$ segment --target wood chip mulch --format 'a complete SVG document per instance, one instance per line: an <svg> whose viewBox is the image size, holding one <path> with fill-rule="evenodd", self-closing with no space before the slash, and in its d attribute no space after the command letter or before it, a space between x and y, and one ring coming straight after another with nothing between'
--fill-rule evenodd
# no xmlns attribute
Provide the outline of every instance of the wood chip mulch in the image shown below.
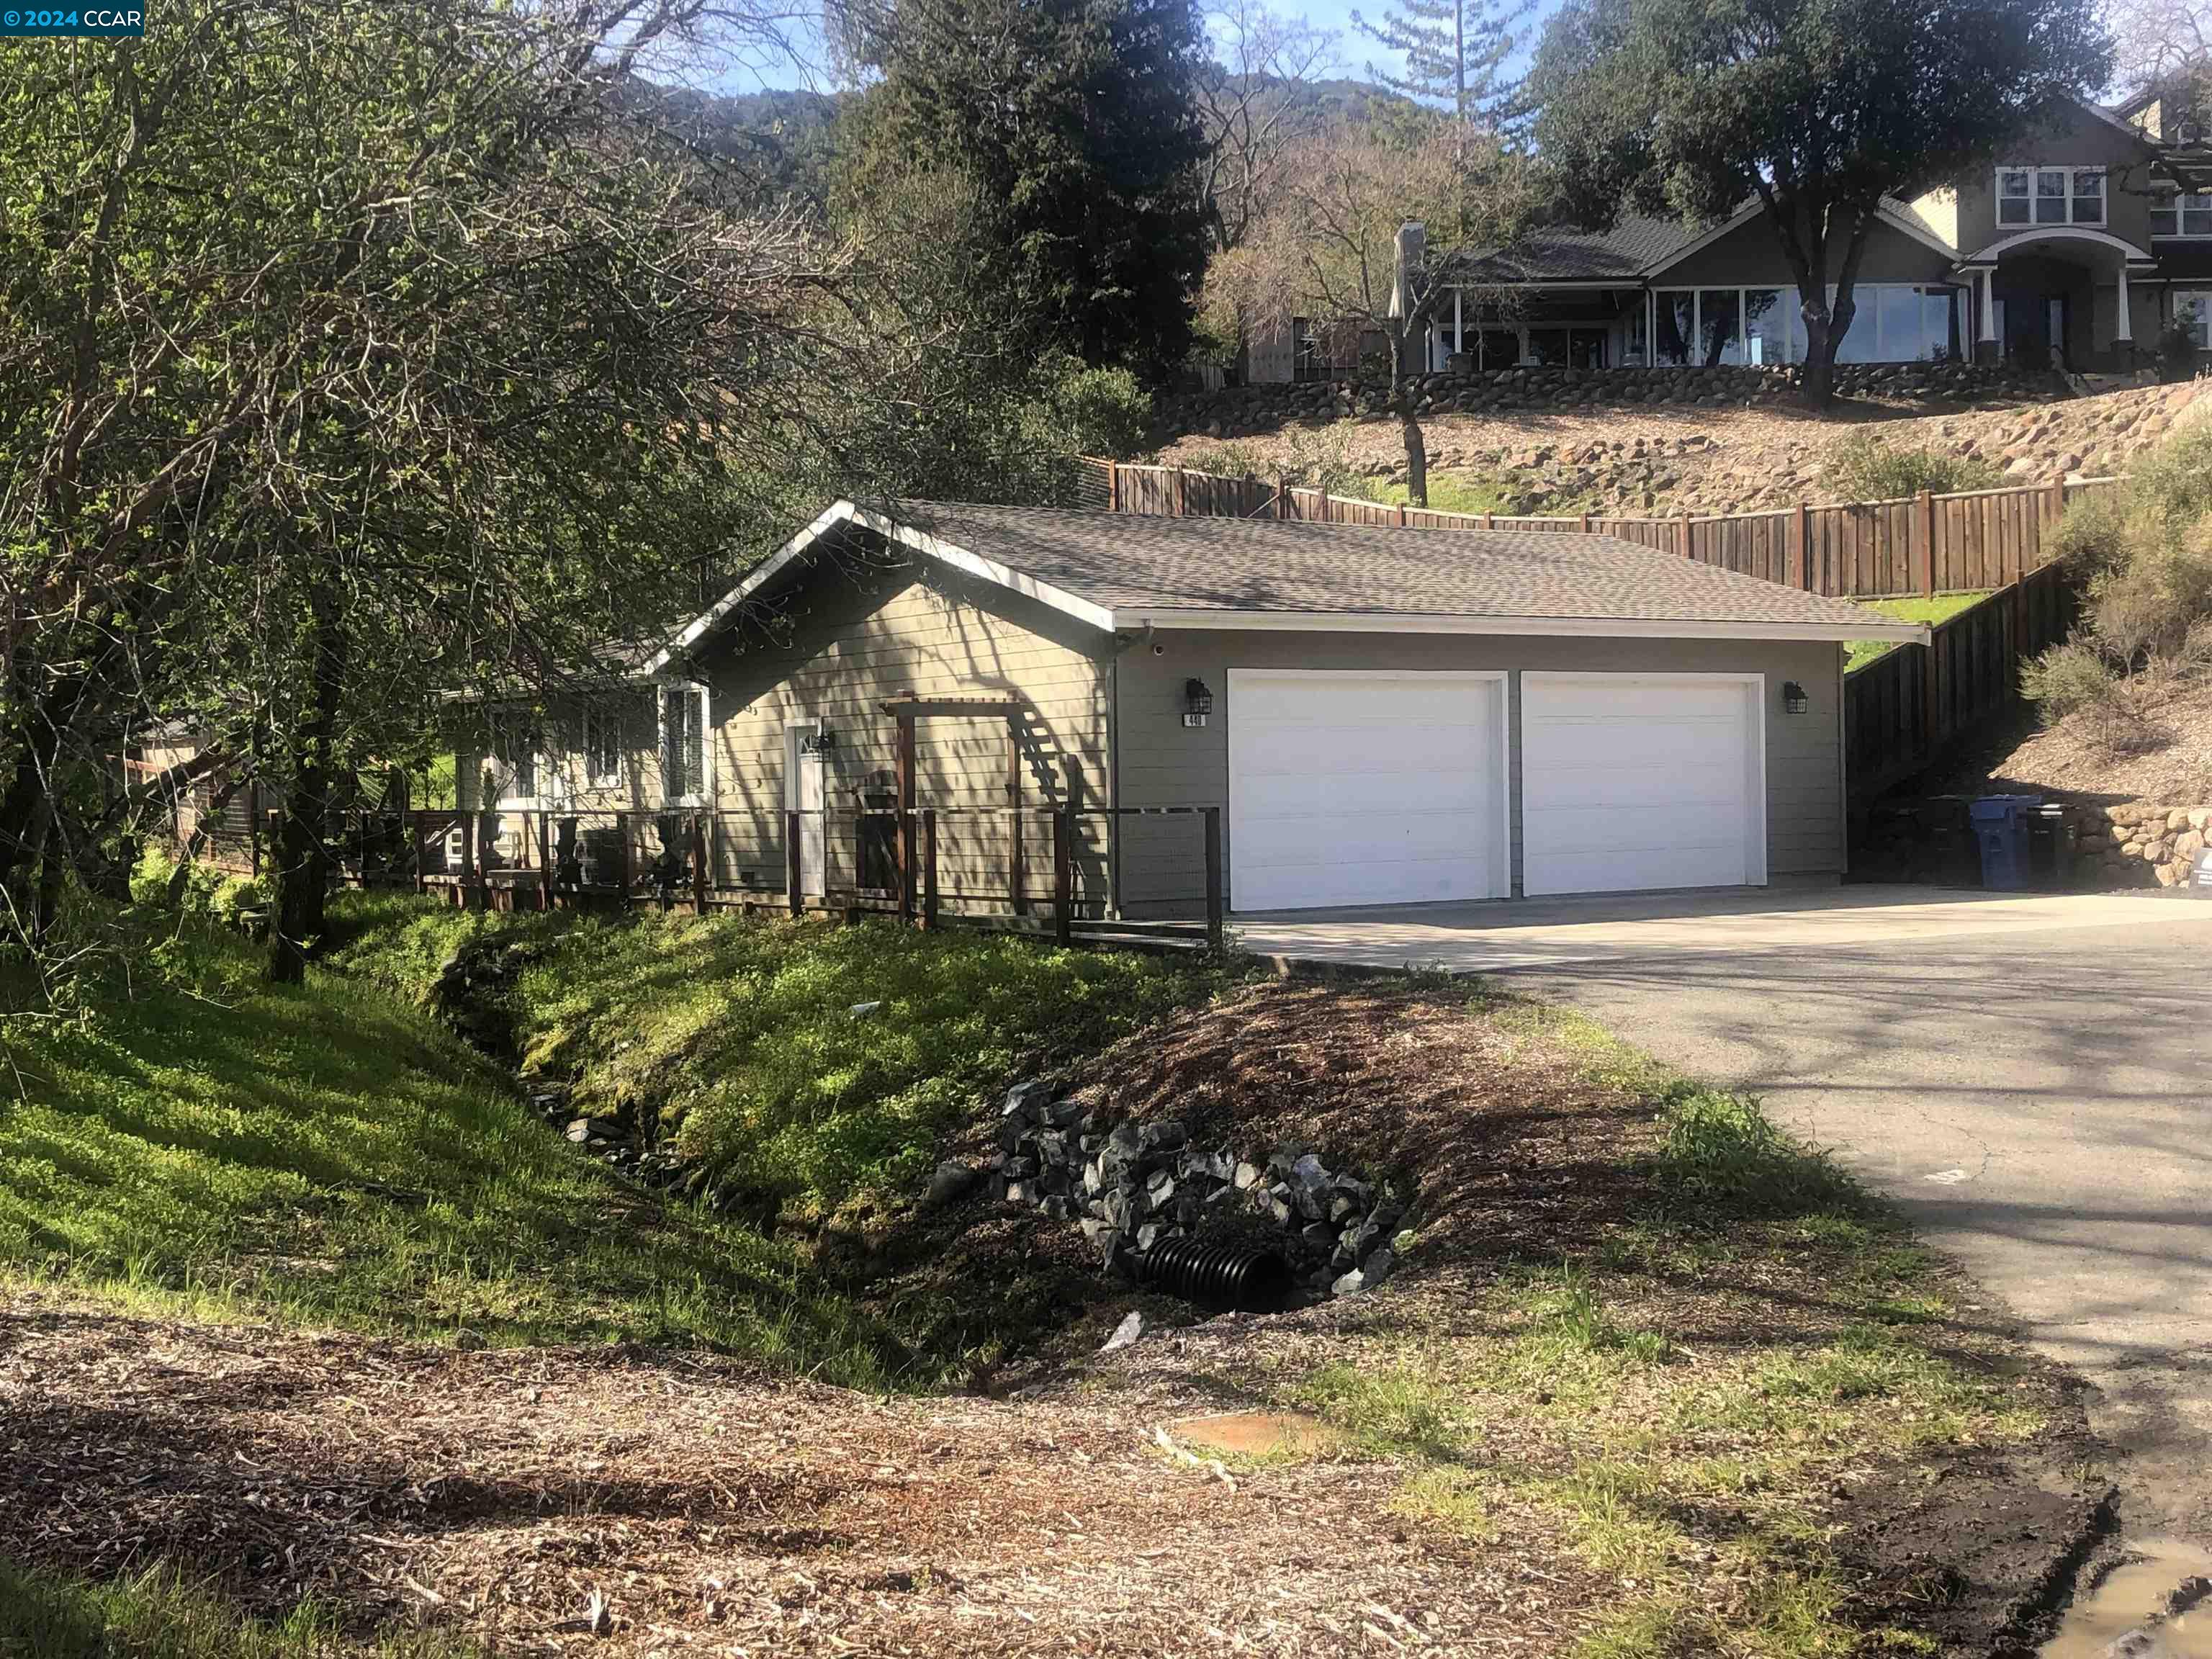
<svg viewBox="0 0 2212 1659"><path fill-rule="evenodd" d="M277 1614L310 1594L369 1625L412 1620L453 1626L501 1653L930 1654L1527 1651L1537 1632L1577 1622L1569 1582L1533 1563L1479 1555L1410 1529L1389 1507L1398 1471L1348 1459L1222 1474L1167 1455L1152 1440L1161 1418L1132 1401L881 1400L773 1376L732 1361L623 1350L459 1352L423 1346L126 1316L38 1291L15 1291L0 1306L0 1554L100 1577L158 1559L217 1582L245 1608Z"/></svg>

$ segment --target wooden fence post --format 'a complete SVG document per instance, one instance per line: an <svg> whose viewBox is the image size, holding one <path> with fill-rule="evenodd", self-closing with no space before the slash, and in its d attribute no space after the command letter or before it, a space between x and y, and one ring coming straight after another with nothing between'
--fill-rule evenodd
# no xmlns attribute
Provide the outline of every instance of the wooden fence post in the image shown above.
<svg viewBox="0 0 2212 1659"><path fill-rule="evenodd" d="M1108 477L1109 512L1119 513L1121 509L1119 463L1109 459L1106 464Z"/></svg>
<svg viewBox="0 0 2212 1659"><path fill-rule="evenodd" d="M1932 492L1924 485L1918 492L1915 509L1915 520L1918 538L1919 582L1923 598L1933 599L1936 590L1936 516Z"/></svg>
<svg viewBox="0 0 2212 1659"><path fill-rule="evenodd" d="M1397 527L1406 527L1407 521L1407 509L1405 503L1398 503L1395 511L1395 520Z"/></svg>
<svg viewBox="0 0 2212 1659"><path fill-rule="evenodd" d="M1073 878L1073 816L1071 809L1062 806L1054 809L1052 837L1054 872L1054 932L1057 941L1063 945L1072 942Z"/></svg>
<svg viewBox="0 0 2212 1659"><path fill-rule="evenodd" d="M695 914L703 917L708 914L709 883L708 856L708 853L710 819L704 813L695 813L691 819L690 832Z"/></svg>
<svg viewBox="0 0 2212 1659"><path fill-rule="evenodd" d="M1486 530L1494 529L1494 511L1486 511L1482 516L1482 527Z"/></svg>
<svg viewBox="0 0 2212 1659"><path fill-rule="evenodd" d="M1804 591L1811 591L1813 582L1810 567L1808 538L1809 518L1807 504L1801 499L1793 507L1788 528L1787 577L1789 585Z"/></svg>
<svg viewBox="0 0 2212 1659"><path fill-rule="evenodd" d="M617 854L617 864L618 894L618 902L624 912L629 908L631 883L631 854L626 813L618 810L614 814Z"/></svg>
<svg viewBox="0 0 2212 1659"><path fill-rule="evenodd" d="M1291 515L1285 486L1282 474L1279 470L1276 476L1274 498L1274 515L1279 520L1290 519Z"/></svg>
<svg viewBox="0 0 2212 1659"><path fill-rule="evenodd" d="M459 874L459 891L463 908L470 906L477 868L476 848L477 815L471 811L462 815L462 855Z"/></svg>
<svg viewBox="0 0 2212 1659"><path fill-rule="evenodd" d="M1176 516L1184 516L1187 513L1187 495L1185 473L1182 468L1177 467L1173 471L1173 500Z"/></svg>
<svg viewBox="0 0 2212 1659"><path fill-rule="evenodd" d="M803 907L803 865L801 846L802 823L801 813L788 810L785 815L785 857L787 909L794 917L801 914Z"/></svg>
<svg viewBox="0 0 2212 1659"><path fill-rule="evenodd" d="M1218 953L1224 947L1220 807L1210 805L1203 809L1203 825L1206 893L1206 932L1209 950Z"/></svg>
<svg viewBox="0 0 2212 1659"><path fill-rule="evenodd" d="M1589 533L1592 526L1591 514L1586 511L1580 514L1580 531L1584 533Z"/></svg>
<svg viewBox="0 0 2212 1659"><path fill-rule="evenodd" d="M933 931L938 925L939 908L938 828L936 809L925 807L921 813L922 901L920 924L925 931Z"/></svg>
<svg viewBox="0 0 2212 1659"><path fill-rule="evenodd" d="M539 866L539 908L543 911L553 908L554 872L550 830L550 812L541 809L537 815Z"/></svg>
<svg viewBox="0 0 2212 1659"><path fill-rule="evenodd" d="M1679 550L1681 556L1686 558L1692 556L1692 529L1690 515L1686 509L1681 514L1679 520L1680 545Z"/></svg>
<svg viewBox="0 0 2212 1659"><path fill-rule="evenodd" d="M916 840L918 808L902 807L898 811L896 826L899 852L899 917L902 923L910 925L915 920L919 871Z"/></svg>

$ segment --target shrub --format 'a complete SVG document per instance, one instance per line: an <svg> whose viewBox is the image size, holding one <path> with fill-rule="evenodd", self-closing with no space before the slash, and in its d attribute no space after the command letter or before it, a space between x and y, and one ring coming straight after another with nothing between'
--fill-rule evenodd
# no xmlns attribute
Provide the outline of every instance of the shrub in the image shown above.
<svg viewBox="0 0 2212 1659"><path fill-rule="evenodd" d="M2168 324L2160 335L2157 348L2161 379L2169 383L2185 382L2193 378L2197 372L2198 353L2194 339L2187 325L2178 320Z"/></svg>
<svg viewBox="0 0 2212 1659"><path fill-rule="evenodd" d="M2002 473L1990 463L1974 458L1950 455L1926 448L1907 449L1894 447L1868 429L1844 438L1831 447L1822 473L1824 484L1849 501L1889 499L1914 495L1924 489L1939 494L1996 487L2002 482Z"/></svg>
<svg viewBox="0 0 2212 1659"><path fill-rule="evenodd" d="M2081 579L2090 578L2122 562L2126 547L2126 503L2118 492L2107 489L2076 499L2068 506L2053 534L2054 557L2068 565Z"/></svg>
<svg viewBox="0 0 2212 1659"><path fill-rule="evenodd" d="M1376 481L1361 470L1350 455L1353 429L1349 423L1339 423L1310 435L1292 428L1286 434L1286 455L1284 471L1286 481L1300 487L1316 489L1329 494L1364 499L1380 499Z"/></svg>
<svg viewBox="0 0 2212 1659"><path fill-rule="evenodd" d="M178 902L184 913L205 918L227 927L254 933L264 926L271 893L263 881L195 862L189 866ZM130 878L130 893L134 903L149 907L167 907L179 866L163 849L148 845Z"/></svg>
<svg viewBox="0 0 2212 1659"><path fill-rule="evenodd" d="M2201 422L2177 431L2136 464L2126 494L2131 540L2156 532L2176 537L2212 512L2212 422Z"/></svg>
<svg viewBox="0 0 2212 1659"><path fill-rule="evenodd" d="M2081 709L2109 700L2116 691L2116 680L2100 656L2090 645L2077 638L2051 647L2024 663L2021 672L2021 694L2036 705L2045 726L2051 725Z"/></svg>
<svg viewBox="0 0 2212 1659"><path fill-rule="evenodd" d="M1188 471L1234 478L1258 478L1264 475L1260 456L1247 447L1234 443L1221 443L1205 446L1187 453L1178 464Z"/></svg>

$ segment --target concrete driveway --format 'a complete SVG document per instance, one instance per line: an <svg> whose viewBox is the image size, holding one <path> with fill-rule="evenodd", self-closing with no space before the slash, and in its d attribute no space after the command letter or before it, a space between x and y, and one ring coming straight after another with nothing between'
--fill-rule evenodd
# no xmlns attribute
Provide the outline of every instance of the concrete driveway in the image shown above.
<svg viewBox="0 0 2212 1659"><path fill-rule="evenodd" d="M1691 1074L1761 1095L1777 1120L1837 1153L1900 1204L1929 1242L1951 1253L2016 1314L2041 1349L2080 1368L2099 1390L2092 1422L2130 1456L2130 1520L2212 1542L2212 903L2159 895L2001 896L1931 889L1874 888L1238 919L1241 942L1258 951L1322 961L1511 973L1522 987L1580 1006L1623 1036Z"/></svg>

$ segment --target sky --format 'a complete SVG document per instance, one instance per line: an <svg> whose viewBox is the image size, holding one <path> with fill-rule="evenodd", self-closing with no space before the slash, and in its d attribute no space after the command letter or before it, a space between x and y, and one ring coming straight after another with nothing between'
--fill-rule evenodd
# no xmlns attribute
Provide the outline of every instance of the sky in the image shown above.
<svg viewBox="0 0 2212 1659"><path fill-rule="evenodd" d="M712 91L737 94L771 88L811 87L826 91L833 85L817 36L803 27L793 35L801 50L800 58L716 65L711 71L675 76ZM1402 72L1402 58L1355 31L1351 15L1356 8L1370 17L1380 17L1388 9L1389 0L1309 0L1303 6L1271 8L1297 15L1338 35L1336 74L1348 79L1368 80L1376 69L1389 75ZM1540 11L1551 9L1547 0L1540 0Z"/></svg>

